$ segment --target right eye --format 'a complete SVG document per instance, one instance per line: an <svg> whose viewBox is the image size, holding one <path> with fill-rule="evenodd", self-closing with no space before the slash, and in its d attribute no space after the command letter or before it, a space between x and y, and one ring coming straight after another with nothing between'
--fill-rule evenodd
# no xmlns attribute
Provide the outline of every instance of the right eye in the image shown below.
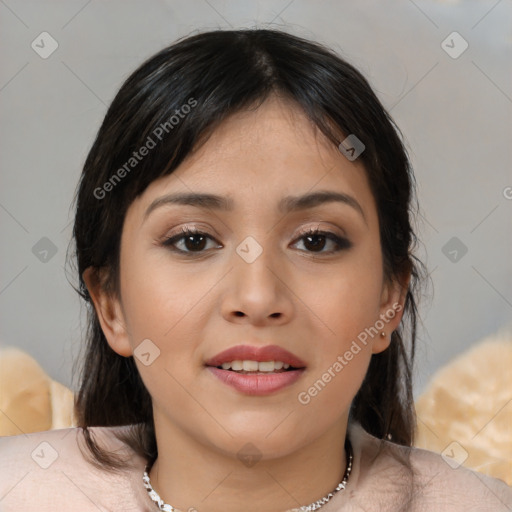
<svg viewBox="0 0 512 512"><path fill-rule="evenodd" d="M211 236L206 233L199 231L194 228L185 227L180 230L179 234L172 235L161 242L162 245L169 248L173 251L183 254L191 254L195 253L200 254L204 252L205 246L208 240L215 240ZM178 241L185 250L177 247Z"/></svg>

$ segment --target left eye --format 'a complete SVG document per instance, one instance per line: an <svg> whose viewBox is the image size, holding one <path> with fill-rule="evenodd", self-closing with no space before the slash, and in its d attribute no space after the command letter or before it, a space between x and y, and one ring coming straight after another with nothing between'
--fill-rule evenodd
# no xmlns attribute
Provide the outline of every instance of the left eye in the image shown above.
<svg viewBox="0 0 512 512"><path fill-rule="evenodd" d="M308 245L314 249L314 250L308 252L328 254L334 253L351 247L352 245L348 239L340 237L331 232L318 230L319 229L311 229L301 234L299 240L305 240L304 246ZM335 248L329 251L322 251L326 244L326 240L334 244ZM320 248L320 250L316 249Z"/></svg>
<svg viewBox="0 0 512 512"><path fill-rule="evenodd" d="M315 229L311 229L301 234L297 240L302 241L306 248L306 252L329 254L350 248L352 245L348 239L340 237L331 232ZM187 254L205 252L206 245L208 240L215 240L209 235L189 227L181 228L180 233L172 236L164 240L161 244L177 252ZM324 251L327 241L334 245L334 249ZM185 250L176 246L181 243Z"/></svg>

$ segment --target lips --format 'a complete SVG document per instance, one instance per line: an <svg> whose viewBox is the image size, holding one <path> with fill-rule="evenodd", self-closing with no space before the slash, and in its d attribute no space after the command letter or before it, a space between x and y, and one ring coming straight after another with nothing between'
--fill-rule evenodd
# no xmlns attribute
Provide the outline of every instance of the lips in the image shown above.
<svg viewBox="0 0 512 512"><path fill-rule="evenodd" d="M299 381L305 372L304 368L287 371L281 373L257 374L252 375L223 370L215 367L209 366L205 369L209 372L222 383L234 389L239 393L251 396L264 396L269 395L290 387Z"/></svg>
<svg viewBox="0 0 512 512"><path fill-rule="evenodd" d="M205 362L205 366L211 366L215 367L223 365L222 363L238 360L250 360L259 362L274 361L281 361L288 364L294 368L305 368L306 364L296 355L277 345L268 345L263 347L259 347L250 345L237 345L221 352Z"/></svg>

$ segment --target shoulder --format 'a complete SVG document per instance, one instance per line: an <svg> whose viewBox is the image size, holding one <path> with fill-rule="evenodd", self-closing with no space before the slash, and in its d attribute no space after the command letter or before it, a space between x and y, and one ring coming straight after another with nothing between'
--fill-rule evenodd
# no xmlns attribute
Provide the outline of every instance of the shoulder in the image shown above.
<svg viewBox="0 0 512 512"><path fill-rule="evenodd" d="M0 510L7 512L17 510L34 510L45 511L55 510L57 504L76 510L135 510L133 497L131 489L132 473L140 470L145 462L115 436L129 427L94 427L89 429L95 438L103 447L121 454L125 453L132 463L124 472L112 473L98 468L90 463L82 429L77 427L4 437L0 437Z"/></svg>
<svg viewBox="0 0 512 512"><path fill-rule="evenodd" d="M512 510L512 488L503 481L464 467L461 464L462 460L452 453L452 457L445 456L426 450L415 448L410 448L411 459L416 477L416 492L425 505L431 504L444 505L446 510L462 511L495 512L508 511ZM435 510L431 506L430 510Z"/></svg>
<svg viewBox="0 0 512 512"><path fill-rule="evenodd" d="M471 512L503 512L512 510L512 488L502 481L466 468L457 463L454 458L450 459L433 452L417 448L406 447L387 441L374 438L357 425L351 429L356 442L357 459L360 466L358 473L358 484L354 492L354 499L357 495L366 507L372 502L388 503L389 510L400 510L414 512Z"/></svg>

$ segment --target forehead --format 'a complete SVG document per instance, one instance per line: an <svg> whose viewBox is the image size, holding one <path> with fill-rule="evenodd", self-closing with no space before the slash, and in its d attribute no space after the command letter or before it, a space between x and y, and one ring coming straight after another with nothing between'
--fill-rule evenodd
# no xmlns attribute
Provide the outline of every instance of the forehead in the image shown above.
<svg viewBox="0 0 512 512"><path fill-rule="evenodd" d="M365 169L361 162L355 161L351 162L316 128L299 107L290 101L272 96L259 107L234 114L221 123L204 144L188 156L173 173L153 182L130 208L138 217L143 217L147 209L155 199L165 194L199 192L224 196L230 199L231 211L282 210L282 198L289 195L296 196L320 190L330 190L353 196L362 207L369 222L376 217L374 200L369 187Z"/></svg>

